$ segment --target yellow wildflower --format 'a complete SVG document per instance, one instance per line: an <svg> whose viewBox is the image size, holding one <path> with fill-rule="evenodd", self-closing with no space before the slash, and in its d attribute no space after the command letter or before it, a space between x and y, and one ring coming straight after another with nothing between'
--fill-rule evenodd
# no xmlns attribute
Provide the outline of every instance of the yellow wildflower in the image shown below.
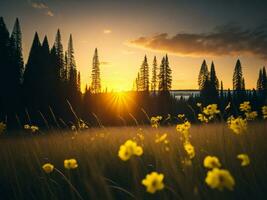
<svg viewBox="0 0 267 200"><path fill-rule="evenodd" d="M181 119L182 119L186 116L183 114L178 114L178 118Z"/></svg>
<svg viewBox="0 0 267 200"><path fill-rule="evenodd" d="M121 145L119 150L118 155L121 160L126 161L133 155L140 156L143 154L143 150L142 147L137 145L137 143L131 140L127 140L123 145Z"/></svg>
<svg viewBox="0 0 267 200"><path fill-rule="evenodd" d="M240 105L239 109L240 107L240 111L247 112L249 112L251 110L251 106L249 101L246 101L241 104Z"/></svg>
<svg viewBox="0 0 267 200"><path fill-rule="evenodd" d="M259 114L255 111L251 111L253 112L246 112L245 115L247 120L254 120L258 115Z"/></svg>
<svg viewBox="0 0 267 200"><path fill-rule="evenodd" d="M194 147L190 142L186 141L184 144L184 148L188 155L190 159L193 159L195 156L195 151Z"/></svg>
<svg viewBox="0 0 267 200"><path fill-rule="evenodd" d="M267 106L263 106L262 109L263 118L266 119L267 119Z"/></svg>
<svg viewBox="0 0 267 200"><path fill-rule="evenodd" d="M6 124L2 122L0 122L0 134L4 132L6 128Z"/></svg>
<svg viewBox="0 0 267 200"><path fill-rule="evenodd" d="M165 142L167 137L167 133L164 134L160 136L157 135L156 138L155 143Z"/></svg>
<svg viewBox="0 0 267 200"><path fill-rule="evenodd" d="M240 134L247 130L247 120L240 117L235 118L232 116L230 117L229 117L227 121L228 123L229 128L235 133L238 134Z"/></svg>
<svg viewBox="0 0 267 200"><path fill-rule="evenodd" d="M87 124L81 119L80 118L79 124L79 128L82 129L88 129L89 128Z"/></svg>
<svg viewBox="0 0 267 200"><path fill-rule="evenodd" d="M25 124L24 127L25 130L28 130L32 132L33 133L37 132L38 130L39 132L39 127L34 125Z"/></svg>
<svg viewBox="0 0 267 200"><path fill-rule="evenodd" d="M142 184L147 187L146 188L147 192L154 194L157 190L162 190L164 187L163 178L164 180L164 175L162 174L160 174L156 172L152 172L152 173L146 175L146 178L142 180Z"/></svg>
<svg viewBox="0 0 267 200"><path fill-rule="evenodd" d="M213 189L218 189L222 191L225 187L226 188L230 190L233 190L234 184L235 186L235 181L234 179L228 170L221 169L215 168L212 169L212 170L207 173L207 178L206 176L205 182Z"/></svg>
<svg viewBox="0 0 267 200"><path fill-rule="evenodd" d="M198 117L199 121L206 123L209 121L207 117L203 114L198 114Z"/></svg>
<svg viewBox="0 0 267 200"><path fill-rule="evenodd" d="M246 154L241 154L237 155L237 158L241 160L241 166L246 166L250 164L250 159L248 155Z"/></svg>
<svg viewBox="0 0 267 200"><path fill-rule="evenodd" d="M157 116L155 117L151 117L151 126L154 128L158 128L159 124L159 121L163 119L162 118L161 116Z"/></svg>
<svg viewBox="0 0 267 200"><path fill-rule="evenodd" d="M208 105L209 106L203 108L203 112L204 114L209 116L213 118L216 114L220 113L220 110L219 112L217 104L212 104Z"/></svg>
<svg viewBox="0 0 267 200"><path fill-rule="evenodd" d="M54 170L54 166L50 163L47 163L43 165L42 168L45 172L49 174L50 173Z"/></svg>
<svg viewBox="0 0 267 200"><path fill-rule="evenodd" d="M130 152L130 148L129 150L125 145L121 145L119 150L118 155L119 156L121 160L126 161L132 156L132 152Z"/></svg>
<svg viewBox="0 0 267 200"><path fill-rule="evenodd" d="M65 160L64 161L64 167L67 169L74 169L78 167L78 163L77 163L76 159L67 159Z"/></svg>
<svg viewBox="0 0 267 200"><path fill-rule="evenodd" d="M39 127L37 126L31 126L31 131L34 133L38 131L39 131Z"/></svg>
<svg viewBox="0 0 267 200"><path fill-rule="evenodd" d="M30 129L30 125L29 124L25 124L24 127L24 129L29 130Z"/></svg>
<svg viewBox="0 0 267 200"><path fill-rule="evenodd" d="M190 130L191 125L192 124L188 121L184 122L183 124L179 124L176 126L176 130L179 132L184 133L184 132L188 132L189 128Z"/></svg>
<svg viewBox="0 0 267 200"><path fill-rule="evenodd" d="M221 164L218 158L214 156L206 156L203 163L204 165L204 167L212 169L215 168L220 168L221 166Z"/></svg>

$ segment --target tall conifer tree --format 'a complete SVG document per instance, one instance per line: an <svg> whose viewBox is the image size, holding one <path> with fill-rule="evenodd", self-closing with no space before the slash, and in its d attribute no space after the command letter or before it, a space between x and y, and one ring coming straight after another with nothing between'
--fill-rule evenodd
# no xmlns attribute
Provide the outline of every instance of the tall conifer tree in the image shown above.
<svg viewBox="0 0 267 200"><path fill-rule="evenodd" d="M152 74L151 87L151 91L155 92L157 89L158 78L158 74L157 61L156 56L155 56L153 61L152 70Z"/></svg>
<svg viewBox="0 0 267 200"><path fill-rule="evenodd" d="M100 64L98 55L98 51L96 47L93 58L92 70L91 77L92 77L91 88L92 93L100 93L101 91L101 86L100 69Z"/></svg>

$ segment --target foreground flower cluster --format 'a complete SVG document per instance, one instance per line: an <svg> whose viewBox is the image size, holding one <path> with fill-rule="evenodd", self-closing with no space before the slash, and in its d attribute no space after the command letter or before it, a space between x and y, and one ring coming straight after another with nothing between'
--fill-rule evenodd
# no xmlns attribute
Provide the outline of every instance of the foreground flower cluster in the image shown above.
<svg viewBox="0 0 267 200"><path fill-rule="evenodd" d="M118 155L121 160L126 161L130 159L133 155L140 156L143 154L143 150L141 146L138 146L136 142L131 140L127 140L123 145L121 145L119 150Z"/></svg>
<svg viewBox="0 0 267 200"><path fill-rule="evenodd" d="M231 172L227 168L222 168L223 164L217 156L207 155L203 161L203 167L207 170L205 179L203 180L211 189L215 189L222 191L225 189L230 190L234 190L236 183L235 179ZM239 106L240 111L244 113L244 117L240 116L236 117L230 116L227 121L228 126L231 131L237 135L241 134L248 131L248 121L255 119L258 116L256 111L252 111L251 106L249 102L244 102ZM142 129L140 128L135 138L126 140L118 149L118 157L123 161L127 161L134 157L138 157L143 155L143 147L144 134ZM196 151L190 140L191 138L190 132L191 124L183 114L179 114L177 119L181 120L176 126L176 130L183 145L184 152L186 153L187 161L190 161L190 166L194 162L193 160L196 155ZM151 171L140 181L141 185L145 186L147 192L153 194L166 188L168 188L164 182L165 175L156 171ZM202 122L206 123L216 118L216 117L220 112L216 104L212 104L203 108L201 113L198 115L198 119ZM167 133L161 134L157 132L154 142L159 145L164 144L166 149L170 150L168 135ZM240 167L247 167L251 162L249 157L246 153L242 153L235 156L239 163L240 161ZM64 160L64 168L69 170L78 168L78 164L76 159L73 158ZM52 173L53 171L57 171L60 173L52 163L45 163L42 167L43 171L48 174ZM151 117L151 126L154 128L159 128L162 118L161 116ZM25 125L24 129L38 131L39 129L33 126ZM265 119L267 115L267 105L262 108L262 115ZM5 129L4 124L0 124L0 128ZM198 103L199 108L203 106ZM158 132L161 129L154 129ZM137 145L140 141L141 145Z"/></svg>

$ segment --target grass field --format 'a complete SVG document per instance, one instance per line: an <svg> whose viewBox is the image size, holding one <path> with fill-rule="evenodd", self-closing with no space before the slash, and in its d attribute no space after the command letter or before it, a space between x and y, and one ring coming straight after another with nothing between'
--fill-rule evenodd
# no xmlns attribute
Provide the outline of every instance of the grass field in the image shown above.
<svg viewBox="0 0 267 200"><path fill-rule="evenodd" d="M58 199L62 200L83 199L101 200L118 199L124 200L133 199L143 200L168 199L206 199L211 200L238 199L242 200L251 199L267 199L267 136L266 132L267 122L254 122L248 124L248 129L244 134L236 135L228 128L226 124L192 125L190 132L191 136L190 141L194 145L196 155L192 160L188 160L178 133L174 126L154 128L147 127L91 128L76 134L72 132L51 132L47 134L37 133L41 136L30 136L0 139L0 199L5 200L29 200L34 199L39 200ZM209 169L203 168L203 159L209 155L218 156L223 168L229 170L235 180L235 185L233 191L212 189L205 183L205 178ZM143 156L132 156L128 161L122 161L118 156L119 146L129 139L133 139L143 147ZM153 194L146 192L145 186L141 183L148 173L153 171L164 174L164 189ZM78 168L69 170L65 169L63 164L64 159L75 158L78 163ZM236 156L241 153L245 153L249 155L251 161L248 166L242 167ZM47 175L42 169L42 165L47 162L52 163L56 169ZM155 143L156 134L162 134L167 133L168 144L161 142Z"/></svg>

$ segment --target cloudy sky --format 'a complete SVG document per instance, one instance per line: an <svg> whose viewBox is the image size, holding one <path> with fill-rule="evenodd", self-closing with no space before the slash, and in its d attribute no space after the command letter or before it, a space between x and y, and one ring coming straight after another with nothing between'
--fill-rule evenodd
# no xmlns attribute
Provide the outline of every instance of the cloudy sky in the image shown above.
<svg viewBox="0 0 267 200"><path fill-rule="evenodd" d="M94 48L98 47L101 66L103 85L110 89L119 90L131 89L138 70L146 53L150 66L155 55L158 59L158 64L165 53L169 55L170 63L173 73L173 89L192 89L197 88L197 77L201 63L205 58L209 64L214 61L217 72L218 78L223 81L226 88L231 87L232 72L237 58L241 59L247 87L251 88L255 87L259 68L267 64L267 1L260 0L161 0L69 0L0 0L0 13L4 18L10 31L17 16L20 20L23 34L23 51L25 60L27 60L35 30L39 33L42 39L47 34L51 46L54 41L56 30L60 29L63 36L63 44L65 49L70 32L73 35L76 61L82 76L83 85L90 82L90 72Z"/></svg>

